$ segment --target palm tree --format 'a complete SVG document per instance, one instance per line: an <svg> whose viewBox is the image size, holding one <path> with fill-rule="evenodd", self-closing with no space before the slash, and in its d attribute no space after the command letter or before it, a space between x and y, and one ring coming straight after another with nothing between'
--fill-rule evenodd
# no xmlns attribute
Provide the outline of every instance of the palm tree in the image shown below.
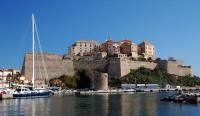
<svg viewBox="0 0 200 116"><path fill-rule="evenodd" d="M55 79L51 79L49 82L51 86L59 86L59 87L63 86L63 84L61 80L56 78Z"/></svg>
<svg viewBox="0 0 200 116"><path fill-rule="evenodd" d="M20 78L22 75L18 72L17 72L14 79L14 82L19 83L20 83Z"/></svg>
<svg viewBox="0 0 200 116"><path fill-rule="evenodd" d="M2 72L1 79L2 81L3 77L3 70L0 70L1 74Z"/></svg>
<svg viewBox="0 0 200 116"><path fill-rule="evenodd" d="M10 84L12 75L9 73L7 76L6 80L9 82L9 87L10 89Z"/></svg>

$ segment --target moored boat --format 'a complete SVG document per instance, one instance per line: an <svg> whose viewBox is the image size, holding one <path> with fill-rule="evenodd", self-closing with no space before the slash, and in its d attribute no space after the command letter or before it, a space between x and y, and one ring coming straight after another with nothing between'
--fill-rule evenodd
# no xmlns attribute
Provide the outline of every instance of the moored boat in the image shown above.
<svg viewBox="0 0 200 116"><path fill-rule="evenodd" d="M19 98L34 97L49 97L51 92L47 89L36 89L36 88L33 90L32 90L28 88L23 87L15 89L15 91L13 93L13 97L15 98Z"/></svg>
<svg viewBox="0 0 200 116"><path fill-rule="evenodd" d="M19 87L16 89L15 90L13 93L13 97L16 98L31 97L47 97L51 94L50 90L46 87L47 88L35 88L38 86L35 86L35 30L37 34L37 29L36 27L34 15L32 15L32 43L33 41L32 46L32 60L33 58L32 67L32 85L30 85L27 87L23 86L23 85ZM43 65L44 63L45 65L44 60L42 57L43 63Z"/></svg>

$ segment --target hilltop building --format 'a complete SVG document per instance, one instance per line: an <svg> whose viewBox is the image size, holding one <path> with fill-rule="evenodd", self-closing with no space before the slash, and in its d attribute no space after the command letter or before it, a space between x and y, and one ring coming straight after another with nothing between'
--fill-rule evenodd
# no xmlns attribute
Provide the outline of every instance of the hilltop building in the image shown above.
<svg viewBox="0 0 200 116"><path fill-rule="evenodd" d="M149 42L147 41L145 41L141 43L138 45L138 53L143 54L146 59L151 58L151 59L155 59L155 46Z"/></svg>
<svg viewBox="0 0 200 116"><path fill-rule="evenodd" d="M93 40L80 40L76 42L68 48L68 54L72 56L77 56L75 55L83 56L85 54L91 53L97 45L97 42Z"/></svg>
<svg viewBox="0 0 200 116"><path fill-rule="evenodd" d="M127 40L123 40L116 42L115 42L111 40L106 40L105 42L100 45L100 51L102 52L106 52L110 55L126 54L128 55L126 56L130 56L137 57L137 45L133 43L131 42L133 41Z"/></svg>
<svg viewBox="0 0 200 116"><path fill-rule="evenodd" d="M112 40L106 40L105 42L100 45L100 51L103 52L107 52L109 56L110 55L114 55L118 56L118 54L126 54L126 55L134 58L138 58L141 55L145 57L143 58L149 59L147 58L155 59L155 46L149 42L145 41L141 43L138 45L136 45L136 44L129 40L123 40L116 42Z"/></svg>
<svg viewBox="0 0 200 116"><path fill-rule="evenodd" d="M82 69L89 70L100 70L104 72L108 73L108 77L114 77L118 78L126 75L133 69L137 69L141 67L145 67L150 69L161 68L167 72L171 74L182 76L188 75L192 75L192 68L189 66L185 66L182 61L176 60L174 59L162 60L156 59L155 50L155 46L149 42L145 41L138 45L129 40L114 41L109 39L101 44L97 44L97 42L93 40L79 40L69 47L69 51L67 56L58 55L52 54L43 54L46 65L46 69L48 73L48 79L55 78L63 74L70 75L72 76L76 70ZM22 74L27 77L31 78L32 74L32 54L25 54L24 61L22 69ZM41 77L41 73L39 71L40 68L38 64L41 64L39 60L41 60L41 54L37 53L35 55L35 60L36 64L35 69L37 77ZM144 57L142 58L146 60L140 60L139 57ZM152 60L147 60L150 58ZM43 76L46 75L42 73Z"/></svg>
<svg viewBox="0 0 200 116"><path fill-rule="evenodd" d="M128 40L114 41L110 39L102 43L103 44L98 45L96 41L92 40L80 40L76 42L68 48L68 55L73 56L71 57L78 56L95 56L95 54L99 52L104 52L108 54L106 55L113 56L122 56L127 55L125 56L136 58L136 59L140 56L141 58L141 54L144 58L149 59L147 58L155 59L155 46L149 42L145 41L137 45L130 40Z"/></svg>
<svg viewBox="0 0 200 116"><path fill-rule="evenodd" d="M127 56L130 56L136 58L138 57L138 46L134 43L126 41L127 42L123 42L120 47L120 50L122 54L127 54Z"/></svg>

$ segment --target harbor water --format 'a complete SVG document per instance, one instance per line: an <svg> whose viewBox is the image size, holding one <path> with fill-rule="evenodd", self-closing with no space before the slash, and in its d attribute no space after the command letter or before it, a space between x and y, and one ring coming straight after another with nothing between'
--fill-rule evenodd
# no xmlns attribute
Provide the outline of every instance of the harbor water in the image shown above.
<svg viewBox="0 0 200 116"><path fill-rule="evenodd" d="M78 96L74 95L58 96L52 96L48 98L23 99L14 99L4 100L0 101L0 115L2 116L6 115L27 116L200 116L200 105L196 104L177 103L167 102L160 101L160 99L174 93L134 93L132 94L112 94L90 95L82 95Z"/></svg>

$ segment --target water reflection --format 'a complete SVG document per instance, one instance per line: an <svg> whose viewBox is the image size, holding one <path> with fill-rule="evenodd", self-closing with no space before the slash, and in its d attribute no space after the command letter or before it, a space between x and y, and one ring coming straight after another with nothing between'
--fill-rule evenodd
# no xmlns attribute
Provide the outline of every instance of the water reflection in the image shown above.
<svg viewBox="0 0 200 116"><path fill-rule="evenodd" d="M75 105L75 115L76 115L80 116L78 115L85 116L83 115L93 116L98 115L105 116L108 112L108 95L103 95L105 96L80 96L74 97L75 99L76 104Z"/></svg>
<svg viewBox="0 0 200 116"><path fill-rule="evenodd" d="M121 101L122 107L122 111L123 115L144 115L153 116L157 115L156 112L157 114L156 108L157 110L157 99L159 99L158 97L153 94L144 94L138 93L140 94L128 95L122 95L122 103Z"/></svg>
<svg viewBox="0 0 200 116"><path fill-rule="evenodd" d="M105 115L114 116L139 116L143 115L152 116L160 115L164 116L179 115L200 115L200 106L191 104L179 104L163 102L160 101L160 98L166 95L166 93L137 93L135 94L124 94L110 95L106 94L100 95L95 95L73 96L74 95L68 96L51 96L50 98L24 99L4 100L0 102L0 115L15 115L20 116L18 115L39 116L107 116Z"/></svg>

